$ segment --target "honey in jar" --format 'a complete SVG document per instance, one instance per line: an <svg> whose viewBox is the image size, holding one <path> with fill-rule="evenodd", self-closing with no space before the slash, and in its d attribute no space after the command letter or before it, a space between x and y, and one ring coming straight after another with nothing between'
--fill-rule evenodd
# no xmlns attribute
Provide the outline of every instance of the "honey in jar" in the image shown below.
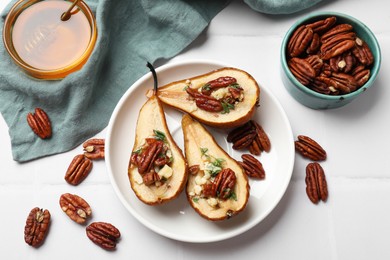
<svg viewBox="0 0 390 260"><path fill-rule="evenodd" d="M60 16L70 8L73 2L60 0L32 1L19 1L15 6L20 2L28 2L28 8L24 8L17 12L14 7L10 12L9 16L12 22L7 21L13 25L8 29L6 23L3 37L5 44L13 59L29 73L33 76L44 79L54 79L61 78L78 69L84 64L92 51L96 38L96 33L95 22L89 9L82 1L80 1L81 7L86 7L85 11L77 5L72 10L72 15L68 20L63 21Z"/></svg>

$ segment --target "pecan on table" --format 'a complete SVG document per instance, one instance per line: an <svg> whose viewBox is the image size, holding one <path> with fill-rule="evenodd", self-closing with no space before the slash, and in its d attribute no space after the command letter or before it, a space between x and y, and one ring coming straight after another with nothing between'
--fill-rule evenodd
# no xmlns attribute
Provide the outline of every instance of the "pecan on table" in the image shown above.
<svg viewBox="0 0 390 260"><path fill-rule="evenodd" d="M310 200L315 204L316 204L321 200L325 202L328 196L328 191L326 179L324 171L320 164L316 162L312 163L309 163L306 168L306 176L305 181L307 186L306 187L306 192Z"/></svg>
<svg viewBox="0 0 390 260"><path fill-rule="evenodd" d="M310 159L314 161L321 161L326 159L327 155L325 150L315 141L309 137L307 136L302 135L298 135L298 140L295 141L295 148L301 155Z"/></svg>
<svg viewBox="0 0 390 260"><path fill-rule="evenodd" d="M107 250L114 250L116 247L117 242L121 235L119 230L116 227L109 223L101 222L92 222L86 229L86 233L89 239L97 245Z"/></svg>
<svg viewBox="0 0 390 260"><path fill-rule="evenodd" d="M28 113L27 117L27 121L34 133L42 139L46 139L51 137L52 133L52 129L50 120L48 116L44 110L40 108L35 108L35 113Z"/></svg>
<svg viewBox="0 0 390 260"><path fill-rule="evenodd" d="M243 154L241 157L243 161L238 163L241 165L245 172L247 176L258 179L264 179L265 177L265 171L260 161L258 160L253 156L249 154Z"/></svg>
<svg viewBox="0 0 390 260"><path fill-rule="evenodd" d="M88 175L90 172L92 168L92 161L84 156L83 154L79 154L74 157L67 170L65 175L65 179L69 184L76 185L80 184Z"/></svg>
<svg viewBox="0 0 390 260"><path fill-rule="evenodd" d="M24 236L25 242L29 245L34 247L38 247L43 244L45 238L48 232L51 216L49 210L43 210L35 206L30 212L27 218L25 227L24 232Z"/></svg>
<svg viewBox="0 0 390 260"><path fill-rule="evenodd" d="M87 140L87 141L83 143L84 153L85 157L86 157L92 160L103 159L105 158L105 139L101 139L93 138L94 139Z"/></svg>
<svg viewBox="0 0 390 260"><path fill-rule="evenodd" d="M61 209L74 221L79 224L82 224L86 222L87 218L91 216L92 212L90 205L82 198L77 195L68 193L66 193L61 195L59 202Z"/></svg>

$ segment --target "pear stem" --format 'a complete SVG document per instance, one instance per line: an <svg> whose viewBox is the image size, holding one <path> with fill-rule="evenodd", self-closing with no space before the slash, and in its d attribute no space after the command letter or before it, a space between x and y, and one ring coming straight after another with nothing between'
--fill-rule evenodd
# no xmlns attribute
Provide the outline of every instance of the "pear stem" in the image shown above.
<svg viewBox="0 0 390 260"><path fill-rule="evenodd" d="M150 70L152 72L154 83L154 91L155 95L157 93L158 85L158 81L156 72L152 64L148 62L147 61L147 66Z"/></svg>

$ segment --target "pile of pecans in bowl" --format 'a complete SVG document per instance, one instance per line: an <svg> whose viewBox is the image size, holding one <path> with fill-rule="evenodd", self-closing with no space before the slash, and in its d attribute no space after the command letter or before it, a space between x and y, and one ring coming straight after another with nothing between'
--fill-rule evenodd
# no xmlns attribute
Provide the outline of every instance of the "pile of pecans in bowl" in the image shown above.
<svg viewBox="0 0 390 260"><path fill-rule="evenodd" d="M289 69L299 82L311 89L317 92L328 95L339 95L351 93L364 85L368 80L370 76L370 68L374 61L374 57L367 43L357 36L352 25L345 23L337 24L337 18L334 16L308 24L303 24L294 31L288 43L286 53Z"/></svg>

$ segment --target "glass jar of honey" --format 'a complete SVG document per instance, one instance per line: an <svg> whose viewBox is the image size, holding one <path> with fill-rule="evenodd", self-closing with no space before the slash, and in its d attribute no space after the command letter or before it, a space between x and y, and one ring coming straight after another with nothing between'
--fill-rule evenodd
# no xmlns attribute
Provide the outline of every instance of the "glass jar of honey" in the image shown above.
<svg viewBox="0 0 390 260"><path fill-rule="evenodd" d="M30 75L36 78L49 80L65 78L68 74L80 69L85 64L93 50L97 37L97 31L95 19L89 7L82 1L78 1L72 9L73 1L57 0L20 0L14 4L7 16L4 24L3 33L4 46L12 58L14 62ZM71 15L66 21L60 18L66 11L71 11Z"/></svg>

